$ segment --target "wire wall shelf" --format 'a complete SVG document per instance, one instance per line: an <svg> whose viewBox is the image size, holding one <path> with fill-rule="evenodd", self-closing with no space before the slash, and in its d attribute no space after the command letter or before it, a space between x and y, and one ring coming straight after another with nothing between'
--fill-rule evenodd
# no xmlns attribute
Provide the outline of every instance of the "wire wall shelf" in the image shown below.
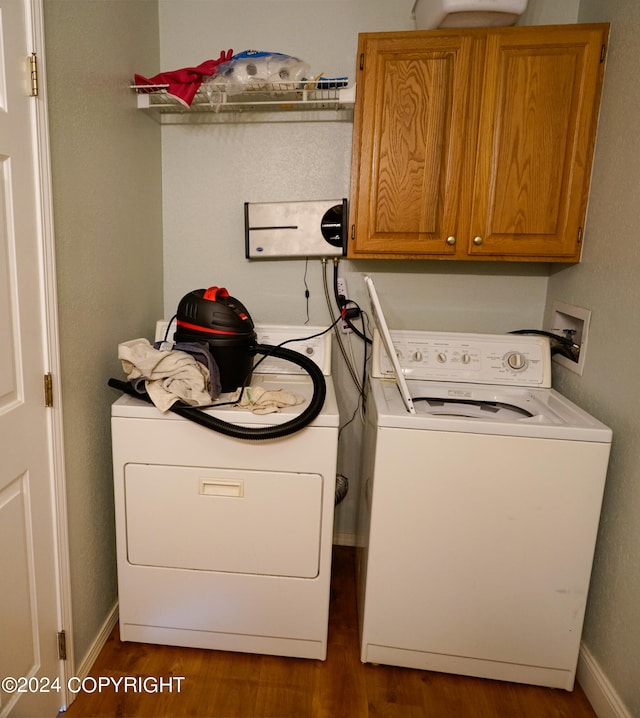
<svg viewBox="0 0 640 718"><path fill-rule="evenodd" d="M247 84L236 86L213 82L203 82L190 105L186 105L168 91L169 85L130 85L131 89L136 93L137 107L151 115L162 124L207 124L245 122L328 121L352 121L355 96L355 86L348 87L329 80L318 80L310 82L288 82Z"/></svg>

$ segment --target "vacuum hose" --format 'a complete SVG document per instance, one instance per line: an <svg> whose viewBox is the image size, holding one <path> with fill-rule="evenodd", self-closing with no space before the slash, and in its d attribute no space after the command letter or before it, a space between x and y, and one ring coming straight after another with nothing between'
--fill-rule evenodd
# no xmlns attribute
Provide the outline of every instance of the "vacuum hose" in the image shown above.
<svg viewBox="0 0 640 718"><path fill-rule="evenodd" d="M196 407L189 406L179 401L174 403L169 410L187 419L224 435L243 440L256 441L280 438L297 432L312 422L322 410L326 396L326 383L323 373L316 363L301 353L282 347L257 344L251 348L251 353L272 356L292 362L306 371L313 381L313 395L307 407L294 418L282 424L265 427L244 427L221 420ZM151 402L147 394L140 394L127 382L111 378L108 385L138 398Z"/></svg>

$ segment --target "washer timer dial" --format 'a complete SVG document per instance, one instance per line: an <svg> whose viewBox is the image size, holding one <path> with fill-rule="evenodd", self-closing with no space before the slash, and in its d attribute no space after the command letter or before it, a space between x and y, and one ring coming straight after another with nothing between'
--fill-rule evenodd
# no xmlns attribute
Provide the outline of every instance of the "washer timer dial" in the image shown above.
<svg viewBox="0 0 640 718"><path fill-rule="evenodd" d="M528 363L526 357L522 353L517 351L513 351L508 353L505 358L506 363L508 367L514 371L521 371L526 368Z"/></svg>

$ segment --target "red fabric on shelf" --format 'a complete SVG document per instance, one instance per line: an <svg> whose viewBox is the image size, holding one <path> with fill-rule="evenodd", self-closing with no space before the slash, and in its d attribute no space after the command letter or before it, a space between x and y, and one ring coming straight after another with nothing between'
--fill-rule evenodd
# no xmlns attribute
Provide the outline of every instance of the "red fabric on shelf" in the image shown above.
<svg viewBox="0 0 640 718"><path fill-rule="evenodd" d="M207 60L195 67L184 68L173 71L159 73L151 78L147 78L137 74L134 75L134 84L139 85L168 85L167 93L186 106L190 106L204 78L213 75L219 65L230 60L233 54L232 50L221 51L219 58L215 60Z"/></svg>

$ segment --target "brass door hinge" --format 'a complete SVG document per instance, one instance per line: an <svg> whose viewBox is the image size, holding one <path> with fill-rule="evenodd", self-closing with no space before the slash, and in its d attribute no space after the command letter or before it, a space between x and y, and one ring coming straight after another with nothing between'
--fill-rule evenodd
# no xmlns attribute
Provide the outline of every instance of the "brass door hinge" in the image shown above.
<svg viewBox="0 0 640 718"><path fill-rule="evenodd" d="M580 244L582 241L583 233L583 229L580 225L578 228L577 239L577 244Z"/></svg>
<svg viewBox="0 0 640 718"><path fill-rule="evenodd" d="M362 70L364 69L365 56L364 53L361 53L360 56L359 65L359 69Z"/></svg>
<svg viewBox="0 0 640 718"><path fill-rule="evenodd" d="M38 97L38 77L37 56L35 52L31 54L29 59L30 73L30 97Z"/></svg>
<svg viewBox="0 0 640 718"><path fill-rule="evenodd" d="M66 635L64 630L60 630L57 635L58 647L58 656L59 660L67 660L66 643Z"/></svg>
<svg viewBox="0 0 640 718"><path fill-rule="evenodd" d="M53 407L53 388L52 377L51 373L46 373L44 376L44 389L45 407Z"/></svg>

